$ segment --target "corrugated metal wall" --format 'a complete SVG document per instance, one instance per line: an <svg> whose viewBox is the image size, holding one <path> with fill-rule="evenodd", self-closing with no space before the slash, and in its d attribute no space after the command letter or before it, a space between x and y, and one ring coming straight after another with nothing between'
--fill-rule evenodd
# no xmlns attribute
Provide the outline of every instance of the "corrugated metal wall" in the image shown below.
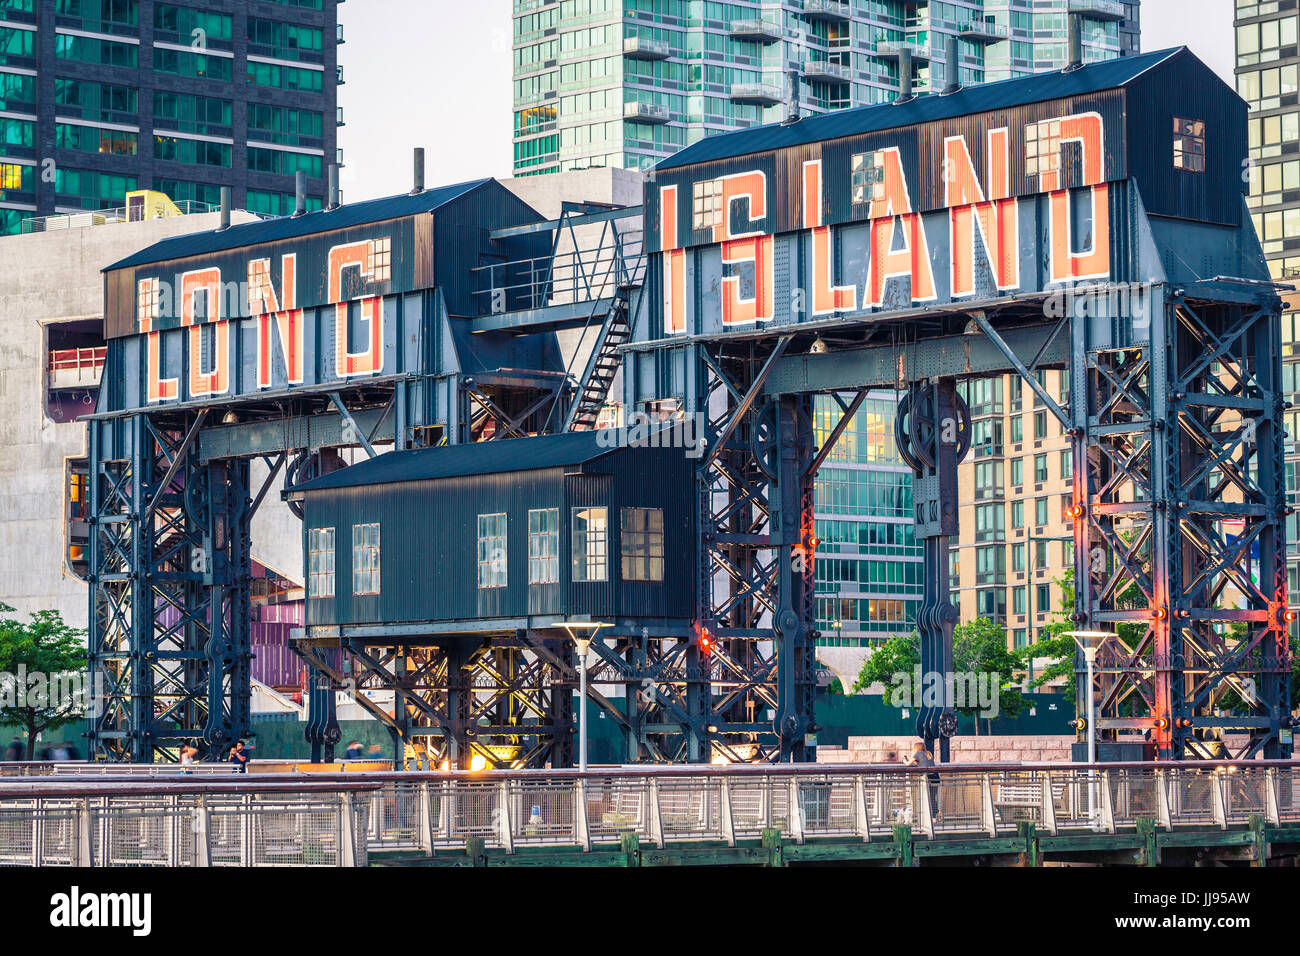
<svg viewBox="0 0 1300 956"><path fill-rule="evenodd" d="M536 615L661 620L690 618L694 602L694 462L683 449L621 448L596 462L597 474L565 474L562 468L323 490L306 495L304 529L335 527L335 599L308 600L307 620L310 625L478 620ZM620 581L619 508L625 507L662 507L665 515L665 581L648 583ZM607 582L571 582L571 508L590 505L608 508ZM528 510L558 508L560 537L560 585L528 585ZM507 514L507 588L478 588L477 570L477 516L496 513ZM352 594L352 525L373 522L381 524L381 595L361 596Z"/></svg>

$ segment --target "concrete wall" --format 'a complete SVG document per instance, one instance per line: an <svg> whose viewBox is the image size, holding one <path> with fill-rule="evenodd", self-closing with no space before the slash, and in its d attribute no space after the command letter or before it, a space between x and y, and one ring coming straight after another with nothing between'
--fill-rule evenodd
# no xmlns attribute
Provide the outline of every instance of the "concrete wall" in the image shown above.
<svg viewBox="0 0 1300 956"><path fill-rule="evenodd" d="M85 425L76 422L54 423L45 413L45 338L47 325L72 319L103 318L102 268L163 238L217 227L219 215L210 213L133 223L119 223L0 238L0 450L0 601L15 607L23 615L40 609L55 609L78 628L86 625L88 600L84 583L73 577L66 567L63 514L65 458L85 456ZM255 217L236 211L231 220L242 223Z"/></svg>
<svg viewBox="0 0 1300 956"><path fill-rule="evenodd" d="M1071 746L1075 739L1073 734L1066 735L1018 736L960 736L952 738L951 757L954 763L1066 761L1071 759ZM847 748L819 746L817 750L817 763L845 763L858 764L897 763L912 752L915 737L899 736L877 736L863 737L849 736Z"/></svg>

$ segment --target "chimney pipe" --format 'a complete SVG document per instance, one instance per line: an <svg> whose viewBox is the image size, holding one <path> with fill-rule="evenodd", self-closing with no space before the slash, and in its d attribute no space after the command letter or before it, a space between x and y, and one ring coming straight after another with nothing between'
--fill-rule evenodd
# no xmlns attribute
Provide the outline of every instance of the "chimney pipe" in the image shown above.
<svg viewBox="0 0 1300 956"><path fill-rule="evenodd" d="M945 95L953 93L961 89L960 76L959 46L957 37L947 37L946 49L945 72L946 85L941 93Z"/></svg>
<svg viewBox="0 0 1300 956"><path fill-rule="evenodd" d="M423 192L425 188L425 151L423 147L416 147L414 150L413 164L414 182L410 195L417 195Z"/></svg>
<svg viewBox="0 0 1300 956"><path fill-rule="evenodd" d="M336 164L331 164L328 169L328 202L327 209L331 210L335 209L340 205L339 196L339 166Z"/></svg>
<svg viewBox="0 0 1300 956"><path fill-rule="evenodd" d="M787 74L788 78L788 97L787 114L783 124L790 124L800 121L800 115L799 75L797 69L790 69Z"/></svg>
<svg viewBox="0 0 1300 956"><path fill-rule="evenodd" d="M231 196L231 188L227 186L223 186L220 190L220 217L218 231L222 231L228 229L231 224L231 207L232 203Z"/></svg>
<svg viewBox="0 0 1300 956"><path fill-rule="evenodd" d="M296 173L295 180L295 210L291 217L296 218L306 214L305 177L305 173L300 170Z"/></svg>
<svg viewBox="0 0 1300 956"><path fill-rule="evenodd" d="M1070 13L1068 17L1068 51L1069 63L1063 72L1070 72L1080 68L1083 64L1081 17L1076 13Z"/></svg>
<svg viewBox="0 0 1300 956"><path fill-rule="evenodd" d="M912 91L912 54L909 48L904 47L900 52L899 63L898 97L895 102L901 104L909 101L913 98Z"/></svg>

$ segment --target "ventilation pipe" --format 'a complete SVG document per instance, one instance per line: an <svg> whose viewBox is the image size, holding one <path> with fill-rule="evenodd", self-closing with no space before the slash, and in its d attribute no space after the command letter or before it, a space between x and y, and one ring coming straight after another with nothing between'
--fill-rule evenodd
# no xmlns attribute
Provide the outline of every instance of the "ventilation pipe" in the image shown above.
<svg viewBox="0 0 1300 956"><path fill-rule="evenodd" d="M800 117L799 74L796 69L792 69L787 72L788 82L788 95L787 114L783 122L786 126L798 122Z"/></svg>
<svg viewBox="0 0 1300 956"><path fill-rule="evenodd" d="M340 205L339 196L339 166L336 164L331 164L328 168L328 202L327 209L331 210L336 209Z"/></svg>
<svg viewBox="0 0 1300 956"><path fill-rule="evenodd" d="M1070 13L1068 17L1068 52L1069 62L1063 72L1071 72L1082 67L1083 61L1081 17L1076 13Z"/></svg>
<svg viewBox="0 0 1300 956"><path fill-rule="evenodd" d="M957 37L947 37L945 67L946 84L942 92L943 96L961 90L960 75L959 44Z"/></svg>
<svg viewBox="0 0 1300 956"><path fill-rule="evenodd" d="M218 231L223 231L229 228L231 224L231 187L223 186L220 190L220 206L219 213L220 217Z"/></svg>
<svg viewBox="0 0 1300 956"><path fill-rule="evenodd" d="M908 102L913 98L912 89L912 55L911 50L905 47L900 51L899 66L898 97L895 102L899 104Z"/></svg>
<svg viewBox="0 0 1300 956"><path fill-rule="evenodd" d="M300 217L306 213L306 181L305 173L300 170L296 173L295 182L295 193L296 199L294 212L291 217L295 218Z"/></svg>
<svg viewBox="0 0 1300 956"><path fill-rule="evenodd" d="M425 151L423 147L415 147L413 157L413 188L409 195L419 195L425 190Z"/></svg>

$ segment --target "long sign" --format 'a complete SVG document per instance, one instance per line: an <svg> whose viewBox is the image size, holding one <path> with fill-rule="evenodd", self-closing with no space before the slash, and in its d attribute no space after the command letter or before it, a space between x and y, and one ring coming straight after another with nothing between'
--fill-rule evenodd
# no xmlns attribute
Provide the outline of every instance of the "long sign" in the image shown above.
<svg viewBox="0 0 1300 956"><path fill-rule="evenodd" d="M134 281L135 341L127 348L132 373L126 380L145 383L139 401L150 404L215 397L393 372L396 339L386 327L394 293L411 289L410 264L400 250L408 247L391 223L333 234L325 241L315 236L229 250L202 257L136 268Z"/></svg>

